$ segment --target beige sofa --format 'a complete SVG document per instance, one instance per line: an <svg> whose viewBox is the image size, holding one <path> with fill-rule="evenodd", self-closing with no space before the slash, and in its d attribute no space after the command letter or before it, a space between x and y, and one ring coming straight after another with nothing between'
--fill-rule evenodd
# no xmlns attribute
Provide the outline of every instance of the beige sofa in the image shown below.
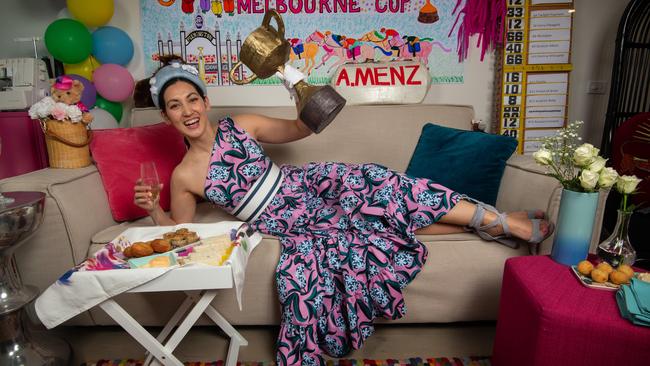
<svg viewBox="0 0 650 366"><path fill-rule="evenodd" d="M153 224L148 218L126 224L113 221L99 174L94 165L79 169L46 169L0 181L0 191L33 190L46 192L45 218L40 230L16 253L17 265L24 282L44 289L68 269L79 263L128 227ZM392 324L414 323L428 325L496 319L503 265L506 258L529 254L526 245L516 250L491 242L483 241L471 233L424 237L419 238L427 245L430 255L423 270L406 290L407 316ZM470 129L474 114L471 106L431 105L406 105L402 106L347 106L330 126L320 134L289 144L264 146L276 163L300 164L311 161L375 162L399 171L405 170L424 124L430 122L461 129ZM279 255L279 243L274 237L266 237L252 255L247 272L242 311L237 308L234 294L227 290L215 300L215 306L235 325L273 326L279 324L280 314L274 280L274 271ZM541 169L527 156L513 155L508 162L501 184L497 205L502 210L542 208L547 211L552 219L556 219L561 189L554 179L544 175ZM180 294L154 294L123 295L119 302L143 325L162 326L182 300ZM290 107L225 107L211 110L212 118L228 114L259 113L275 116L295 117L295 110ZM115 324L101 309L93 309L70 320L64 326L102 326ZM196 222L208 222L234 218L203 202L198 209ZM159 112L150 109L136 110L131 121L134 126L161 122ZM592 246L596 243L601 226L603 205L601 201ZM540 246L540 254L550 254L552 236ZM490 159L485 155L476 159Z"/></svg>

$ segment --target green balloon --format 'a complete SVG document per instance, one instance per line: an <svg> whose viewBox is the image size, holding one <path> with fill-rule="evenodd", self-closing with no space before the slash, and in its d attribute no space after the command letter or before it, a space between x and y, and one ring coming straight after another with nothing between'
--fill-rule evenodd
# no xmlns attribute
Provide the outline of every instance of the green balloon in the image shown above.
<svg viewBox="0 0 650 366"><path fill-rule="evenodd" d="M121 103L107 100L98 94L97 95L95 106L105 110L111 114L116 120L119 125L122 117L123 112L123 108Z"/></svg>
<svg viewBox="0 0 650 366"><path fill-rule="evenodd" d="M85 60L90 54L92 50L92 36L86 27L78 21L68 18L55 20L47 27L44 37L44 41L49 53L55 58L67 64L75 64Z"/></svg>

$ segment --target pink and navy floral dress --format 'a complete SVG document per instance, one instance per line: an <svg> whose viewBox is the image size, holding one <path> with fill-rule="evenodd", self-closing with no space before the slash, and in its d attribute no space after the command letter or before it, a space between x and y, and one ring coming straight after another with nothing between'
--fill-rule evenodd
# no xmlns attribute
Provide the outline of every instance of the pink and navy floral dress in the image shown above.
<svg viewBox="0 0 650 366"><path fill-rule="evenodd" d="M427 257L426 247L415 238L414 231L437 221L455 205L462 195L426 179L415 179L374 164L312 163L301 167L285 165L280 168L283 174L280 188L264 211L250 224L258 231L278 237L283 248L276 272L277 289L282 308L282 320L277 346L277 361L279 365L312 364L325 364L320 355L323 351L337 358L361 347L374 330L373 321L378 316L393 319L401 318L406 312L402 291L420 271ZM251 186L272 164L258 143L244 131L238 128L229 117L219 122L205 186L205 197L231 213Z"/></svg>

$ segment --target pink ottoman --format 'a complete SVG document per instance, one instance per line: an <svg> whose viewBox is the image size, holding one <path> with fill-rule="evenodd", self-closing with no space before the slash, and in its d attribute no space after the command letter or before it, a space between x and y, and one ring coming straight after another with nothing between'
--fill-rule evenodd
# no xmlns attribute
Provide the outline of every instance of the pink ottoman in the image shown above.
<svg viewBox="0 0 650 366"><path fill-rule="evenodd" d="M494 366L599 365L650 365L650 328L634 325L621 317L615 299L615 292L588 288L581 285L568 267L555 262L547 256L527 256L508 259L505 264L498 319L492 358Z"/></svg>

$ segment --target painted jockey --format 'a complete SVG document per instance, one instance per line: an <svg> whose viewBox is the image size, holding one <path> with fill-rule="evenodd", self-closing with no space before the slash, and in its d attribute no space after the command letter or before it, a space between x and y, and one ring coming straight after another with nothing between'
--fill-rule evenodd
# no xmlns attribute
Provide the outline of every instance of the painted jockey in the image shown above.
<svg viewBox="0 0 650 366"><path fill-rule="evenodd" d="M301 59L301 55L304 51L304 44L301 38L289 38L288 40L292 48L295 55L298 56L298 59Z"/></svg>
<svg viewBox="0 0 650 366"><path fill-rule="evenodd" d="M420 43L420 38L416 36L403 36L402 38L407 42L409 52L411 52L413 57L415 57L417 53L421 50Z"/></svg>
<svg viewBox="0 0 650 366"><path fill-rule="evenodd" d="M400 37L399 32L393 29L385 28L382 27L380 31L385 34L385 37L394 40L400 41ZM396 57L400 58L400 54L402 42L394 43L388 42L391 48L391 51L396 51Z"/></svg>

